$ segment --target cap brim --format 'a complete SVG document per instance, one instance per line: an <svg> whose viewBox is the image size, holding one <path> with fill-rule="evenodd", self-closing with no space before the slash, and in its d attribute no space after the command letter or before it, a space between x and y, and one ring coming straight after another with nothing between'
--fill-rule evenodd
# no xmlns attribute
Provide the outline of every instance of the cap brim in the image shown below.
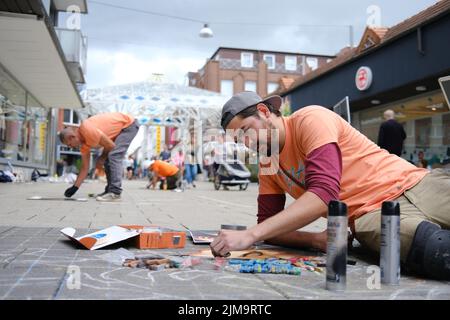
<svg viewBox="0 0 450 320"><path fill-rule="evenodd" d="M266 102L270 103L276 110L279 110L281 106L282 102L282 98L281 97L277 95L274 95L267 98L262 101L263 103Z"/></svg>

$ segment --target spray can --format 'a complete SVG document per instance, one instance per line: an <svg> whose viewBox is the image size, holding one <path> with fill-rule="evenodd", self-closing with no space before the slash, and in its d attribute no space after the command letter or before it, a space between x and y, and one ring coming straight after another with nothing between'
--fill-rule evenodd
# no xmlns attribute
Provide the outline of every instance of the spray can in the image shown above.
<svg viewBox="0 0 450 320"><path fill-rule="evenodd" d="M387 201L382 203L381 220L380 256L380 261L381 283L392 285L398 285L400 280L400 207L398 202L392 201Z"/></svg>
<svg viewBox="0 0 450 320"><path fill-rule="evenodd" d="M348 226L347 207L345 203L334 200L329 202L328 209L327 238L327 249L326 272L326 289L333 291L344 291L346 288L346 276L347 256L348 234Z"/></svg>

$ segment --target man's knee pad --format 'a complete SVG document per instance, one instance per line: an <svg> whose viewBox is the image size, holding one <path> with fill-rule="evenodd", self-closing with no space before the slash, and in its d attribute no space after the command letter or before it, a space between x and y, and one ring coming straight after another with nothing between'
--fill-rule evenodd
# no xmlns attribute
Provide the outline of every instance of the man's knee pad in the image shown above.
<svg viewBox="0 0 450 320"><path fill-rule="evenodd" d="M450 280L450 230L445 230L441 229L433 233L427 241L425 248L424 255L424 266L425 274L429 276L437 279Z"/></svg>
<svg viewBox="0 0 450 320"><path fill-rule="evenodd" d="M450 230L443 230L437 225L428 221L423 221L417 228L406 262L406 266L408 270L431 278L440 279L450 279Z"/></svg>
<svg viewBox="0 0 450 320"><path fill-rule="evenodd" d="M441 229L439 226L428 221L422 221L418 226L415 233L406 261L406 267L407 271L420 274L424 274L423 266L424 254L427 241L433 233Z"/></svg>

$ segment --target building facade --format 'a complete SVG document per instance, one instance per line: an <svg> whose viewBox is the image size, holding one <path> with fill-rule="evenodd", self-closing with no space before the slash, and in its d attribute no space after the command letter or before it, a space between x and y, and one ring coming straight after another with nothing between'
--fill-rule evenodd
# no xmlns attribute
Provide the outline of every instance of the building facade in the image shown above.
<svg viewBox="0 0 450 320"><path fill-rule="evenodd" d="M77 25L58 27L58 16L61 11L80 19L77 15L87 13L86 0L19 1L7 0L0 2L0 169L13 169L25 180L30 179L32 170L37 169L42 173L53 173L55 166L56 135L57 131L59 108L76 109L83 109L83 103L78 91L84 81L87 43Z"/></svg>
<svg viewBox="0 0 450 320"><path fill-rule="evenodd" d="M261 96L265 96L273 92L279 88L286 88L297 79L327 63L333 56L300 54L302 53L268 51L264 51L249 49L219 47L213 55L209 58L204 66L197 72L192 72L188 73L189 86L192 86L212 91L219 92L224 95L229 96L242 91L255 91Z"/></svg>
<svg viewBox="0 0 450 320"><path fill-rule="evenodd" d="M450 0L441 0L434 5L390 28L367 27L358 47L345 49L331 62L296 81L289 89L276 92L282 96L285 103L290 105L293 111L309 105L321 105L331 109L340 101L347 97L349 102L351 124L376 143L383 113L387 109L395 110L397 121L403 124L407 135L404 145L402 157L413 163L417 163L419 153L423 152L430 167L446 166L450 161L450 110L439 85L439 78L450 75L450 4Z"/></svg>

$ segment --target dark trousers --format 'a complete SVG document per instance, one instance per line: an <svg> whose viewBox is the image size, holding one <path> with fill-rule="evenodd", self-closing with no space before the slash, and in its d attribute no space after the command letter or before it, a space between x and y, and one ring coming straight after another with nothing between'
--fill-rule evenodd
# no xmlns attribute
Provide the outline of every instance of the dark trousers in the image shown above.
<svg viewBox="0 0 450 320"><path fill-rule="evenodd" d="M123 160L125 156L129 146L136 135L139 129L138 121L136 121L126 128L122 130L115 140L115 148L110 151L104 165L107 181L107 185L104 191L116 194L121 194L122 190Z"/></svg>

